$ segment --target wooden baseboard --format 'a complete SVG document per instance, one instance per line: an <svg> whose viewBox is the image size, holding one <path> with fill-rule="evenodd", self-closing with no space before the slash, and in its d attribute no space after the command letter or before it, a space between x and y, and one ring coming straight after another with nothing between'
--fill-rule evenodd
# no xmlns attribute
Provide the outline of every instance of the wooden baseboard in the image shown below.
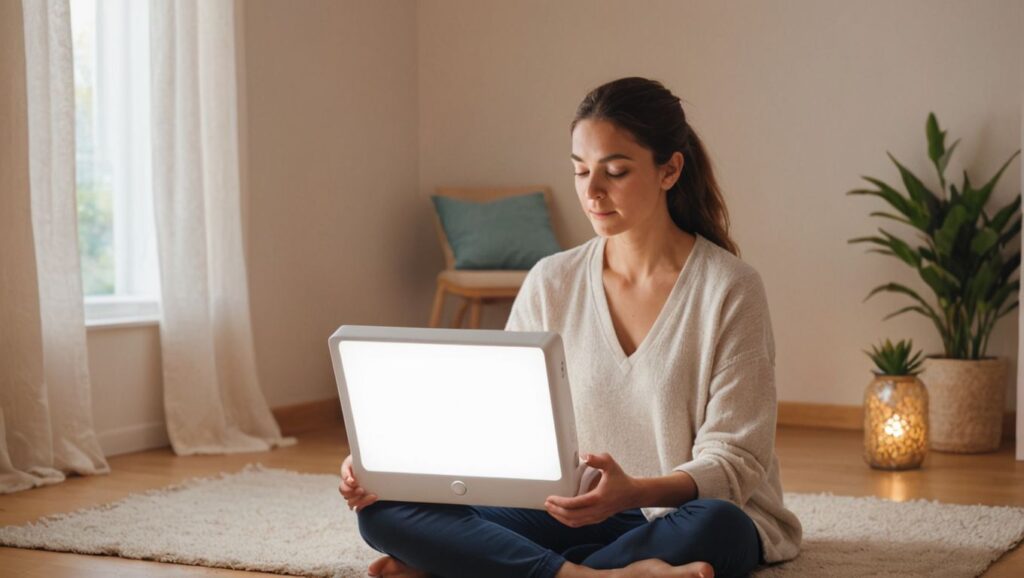
<svg viewBox="0 0 1024 578"><path fill-rule="evenodd" d="M341 407L338 398L333 398L274 408L271 411L277 421L283 435L288 436L332 425L343 423Z"/></svg>
<svg viewBox="0 0 1024 578"><path fill-rule="evenodd" d="M863 429L863 408L859 406L779 401L778 406L778 426L812 427L830 429L859 430ZM343 423L341 408L337 398L328 399L275 408L272 411L284 435L291 435L331 425ZM1016 412L1009 411L1004 414L1003 435L1005 439L1015 439L1016 423Z"/></svg>
<svg viewBox="0 0 1024 578"><path fill-rule="evenodd" d="M830 429L859 430L863 428L863 407L855 406L779 401L777 425L807 427L817 427Z"/></svg>
<svg viewBox="0 0 1024 578"><path fill-rule="evenodd" d="M779 401L778 406L778 425L786 426L813 427L832 429L863 430L863 410L862 406L821 404ZM1003 438L1008 439L1015 439L1016 427L1016 412L1008 411L1004 414L1003 431Z"/></svg>
<svg viewBox="0 0 1024 578"><path fill-rule="evenodd" d="M166 424L163 420L96 432L105 457L110 457L152 449L170 446Z"/></svg>

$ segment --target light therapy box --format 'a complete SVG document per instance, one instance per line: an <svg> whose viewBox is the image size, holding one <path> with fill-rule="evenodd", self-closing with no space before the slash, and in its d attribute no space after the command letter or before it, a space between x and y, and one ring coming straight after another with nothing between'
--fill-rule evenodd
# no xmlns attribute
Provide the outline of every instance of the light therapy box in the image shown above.
<svg viewBox="0 0 1024 578"><path fill-rule="evenodd" d="M579 459L574 415L561 337L555 332L513 332L497 330L441 329L343 325L328 339L356 478L367 492L387 500L543 509L548 495L575 496L583 482L593 481L592 467L587 480L580 479L587 468Z"/></svg>

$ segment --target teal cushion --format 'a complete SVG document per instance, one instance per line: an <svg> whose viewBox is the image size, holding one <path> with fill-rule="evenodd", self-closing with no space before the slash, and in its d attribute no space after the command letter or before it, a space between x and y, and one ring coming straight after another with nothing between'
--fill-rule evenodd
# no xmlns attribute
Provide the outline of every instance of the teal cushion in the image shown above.
<svg viewBox="0 0 1024 578"><path fill-rule="evenodd" d="M473 202L435 195L431 197L454 256L456 269L497 269L528 270L540 259L561 250L552 229L543 193L537 192L504 198L490 202Z"/></svg>

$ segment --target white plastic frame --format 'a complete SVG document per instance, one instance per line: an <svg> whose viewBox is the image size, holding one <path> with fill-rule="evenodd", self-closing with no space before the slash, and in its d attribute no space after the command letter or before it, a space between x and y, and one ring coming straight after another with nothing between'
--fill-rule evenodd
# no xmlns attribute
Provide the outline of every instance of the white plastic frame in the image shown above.
<svg viewBox="0 0 1024 578"><path fill-rule="evenodd" d="M416 328L343 325L328 339L351 453L353 472L366 492L385 500L531 508L543 510L547 495L577 496L586 466L579 461L575 420L561 337L555 332L516 332L496 330ZM455 382L468 371L480 384L515 371L525 371L536 382L512 391L489 390L506 403L501 407L468 408L465 400L432 400L422 394L428 389L418 391L396 382L396 363L380 364L381 354L407 363L401 371L423 369L414 380L425 383L440 375ZM410 411L431 412L429 405L453 421L437 431L434 423L427 427L435 437L477 446L459 455L438 458L443 448L423 434L423 418ZM509 431L509 406L531 415L537 432ZM482 396L473 396L473 390L455 387L449 394L461 393L471 403L482 403ZM500 446L494 454L481 454L479 449L491 437ZM507 440L522 436L530 438L526 448L510 447ZM457 430L464 425L477 428L497 427L498 432L464 431L465 439ZM396 445L422 448L405 456L395 453ZM472 358L482 359L499 366L485 369ZM413 399L396 400L395 391L403 391ZM463 403L453 412L442 404ZM483 424L480 416L491 416L486 420L497 424ZM383 415L401 416L391 421ZM544 415L553 423L543 424ZM364 448L376 455L364 455Z"/></svg>

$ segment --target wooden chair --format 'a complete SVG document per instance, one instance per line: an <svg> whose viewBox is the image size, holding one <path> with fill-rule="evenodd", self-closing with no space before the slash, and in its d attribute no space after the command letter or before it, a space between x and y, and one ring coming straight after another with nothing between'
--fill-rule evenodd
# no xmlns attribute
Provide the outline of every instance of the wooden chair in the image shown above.
<svg viewBox="0 0 1024 578"><path fill-rule="evenodd" d="M444 254L446 268L437 275L437 287L430 320L429 327L440 327L445 298L449 293L463 299L450 326L456 328L462 327L467 308L470 312L468 328L479 328L481 313L483 305L506 300L514 300L528 271L524 270L456 270L454 255L436 211L434 211L435 226ZM550 216L552 203L552 192L549 186L491 187L485 188L439 187L434 191L437 195L471 202L488 202L502 198L538 192L543 192Z"/></svg>

